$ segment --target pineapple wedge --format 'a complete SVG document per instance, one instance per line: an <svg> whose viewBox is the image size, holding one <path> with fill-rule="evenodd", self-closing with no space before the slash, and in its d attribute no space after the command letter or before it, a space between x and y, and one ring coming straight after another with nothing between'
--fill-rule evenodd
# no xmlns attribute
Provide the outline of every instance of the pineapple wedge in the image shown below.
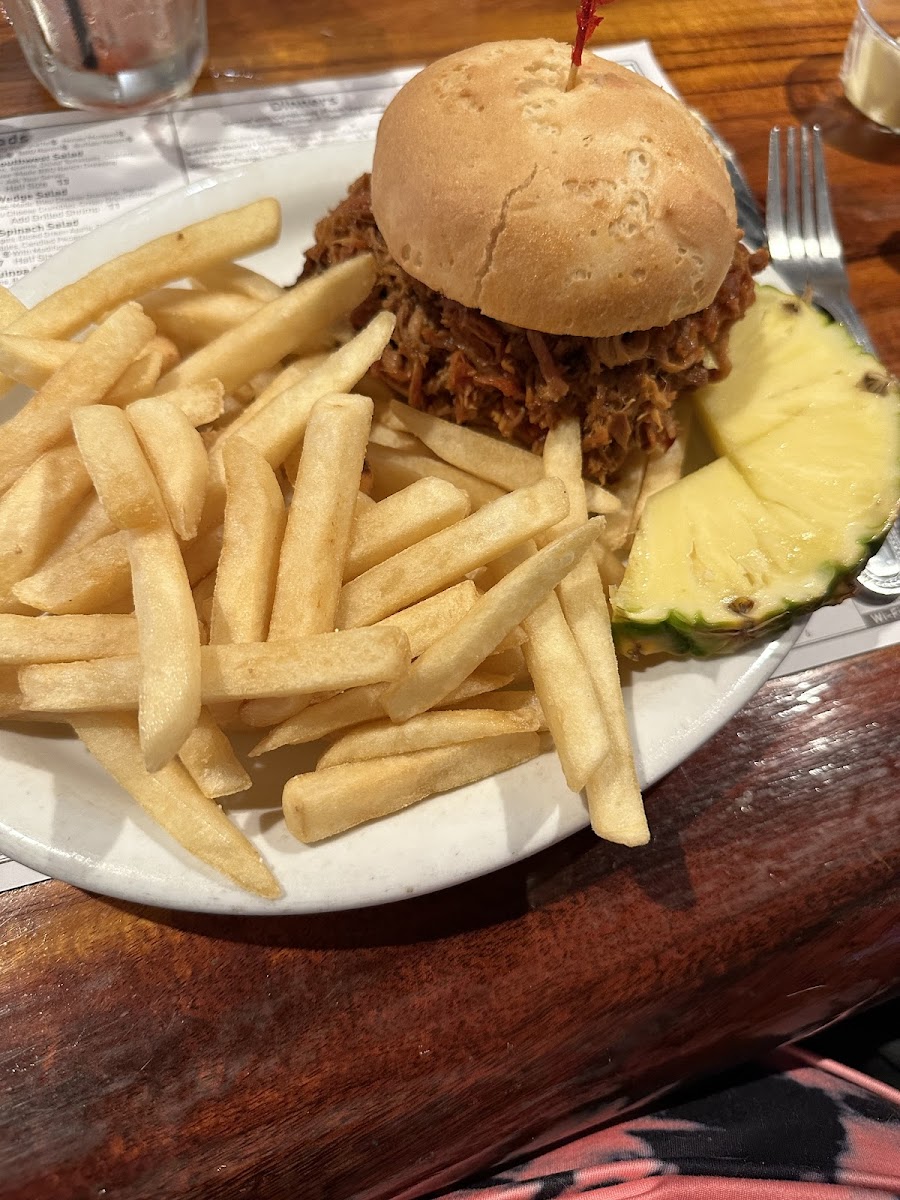
<svg viewBox="0 0 900 1200"><path fill-rule="evenodd" d="M803 302L770 288L759 288L757 302L731 333L732 372L724 380L699 391L696 409L719 458L653 496L643 512L623 580L613 598L613 629L619 650L632 657L656 653L700 656L727 653L753 637L781 630L794 615L840 599L852 589L853 578L889 528L900 496L900 392L881 366L858 348L843 329Z"/></svg>

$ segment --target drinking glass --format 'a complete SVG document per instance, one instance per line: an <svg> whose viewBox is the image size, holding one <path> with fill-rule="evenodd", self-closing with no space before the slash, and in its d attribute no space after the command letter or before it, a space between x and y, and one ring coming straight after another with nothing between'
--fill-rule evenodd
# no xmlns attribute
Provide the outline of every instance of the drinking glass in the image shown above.
<svg viewBox="0 0 900 1200"><path fill-rule="evenodd" d="M102 111L134 111L154 108L190 92L205 60L207 49L205 0L2 0L30 69L58 103L66 107Z"/></svg>
<svg viewBox="0 0 900 1200"><path fill-rule="evenodd" d="M878 125L895 132L900 132L900 27L900 0L858 0L857 12L846 48L841 71L841 79L847 99L860 111Z"/></svg>

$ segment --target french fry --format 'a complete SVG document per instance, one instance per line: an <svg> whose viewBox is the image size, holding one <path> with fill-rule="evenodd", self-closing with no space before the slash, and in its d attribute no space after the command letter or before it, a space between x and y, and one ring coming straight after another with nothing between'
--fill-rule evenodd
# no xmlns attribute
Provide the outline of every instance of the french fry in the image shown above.
<svg viewBox="0 0 900 1200"><path fill-rule="evenodd" d="M592 680L609 743L609 751L602 764L586 781L586 791L592 826L599 836L630 845L642 844L650 838L636 775L608 609L595 559L587 554L560 583L557 591L564 615ZM579 495L581 456L580 434L562 424L548 434L544 457L545 471L563 480L570 498L570 512L581 518L586 517L586 507Z"/></svg>
<svg viewBox="0 0 900 1200"><path fill-rule="evenodd" d="M522 562L479 599L466 619L425 650L408 672L385 696L385 709L394 722L405 721L431 708L462 683L498 645L502 639L537 607L586 552L602 529L602 521L594 521L581 526Z"/></svg>
<svg viewBox="0 0 900 1200"><path fill-rule="evenodd" d="M220 262L248 255L273 244L278 238L281 226L280 207L274 199L266 198L188 226L174 233L167 234L110 260L42 300L10 325L7 332L38 337L63 338L75 333L118 306L168 282L195 275Z"/></svg>
<svg viewBox="0 0 900 1200"><path fill-rule="evenodd" d="M360 385L370 387L365 393L371 395L375 404L375 411L374 420L388 429L411 436L404 425L396 416L393 409L393 405L397 397L386 383L369 372ZM423 450L423 444L415 439Z"/></svg>
<svg viewBox="0 0 900 1200"><path fill-rule="evenodd" d="M194 351L233 329L259 312L263 302L239 295L196 291L183 288L165 288L140 297L141 307L153 321L159 333L171 339L182 353Z"/></svg>
<svg viewBox="0 0 900 1200"><path fill-rule="evenodd" d="M5 287L0 284L0 330L4 329L27 311L27 307Z"/></svg>
<svg viewBox="0 0 900 1200"><path fill-rule="evenodd" d="M379 501L399 491L424 478L441 478L468 494L473 511L478 509L504 495L504 490L425 453L413 454L406 451L370 444L366 457L376 477L372 495Z"/></svg>
<svg viewBox="0 0 900 1200"><path fill-rule="evenodd" d="M181 409L165 398L147 398L132 402L124 413L135 432L155 478L171 523L178 537L184 541L192 540L197 534L205 498L208 475L208 458L202 439Z"/></svg>
<svg viewBox="0 0 900 1200"><path fill-rule="evenodd" d="M528 450L416 409L395 399L391 404L391 411L396 421L441 459L480 478L493 483L505 491L511 491L535 482L543 475L540 459Z"/></svg>
<svg viewBox="0 0 900 1200"><path fill-rule="evenodd" d="M77 341L0 334L0 370L14 381L36 389L41 388L53 374L64 366L78 350L81 343ZM140 395L146 395L156 383L165 358L161 348L172 344L161 338L152 337L142 352L125 370L103 399L110 403L123 403Z"/></svg>
<svg viewBox="0 0 900 1200"><path fill-rule="evenodd" d="M213 266L194 276L201 286L211 292L231 292L263 302L268 302L279 298L284 290L264 276L251 269L233 262L228 262Z"/></svg>
<svg viewBox="0 0 900 1200"><path fill-rule="evenodd" d="M359 378L381 355L391 336L395 320L392 314L384 312L379 314L351 341L336 351L298 383L267 399L264 394L247 409L247 419L239 428L241 437L257 447L273 468L279 467L289 452L303 436L313 405L325 395L349 392ZM235 424L227 429L210 453L210 485L202 528L218 523L224 510L225 491L222 452L228 438L235 435Z"/></svg>
<svg viewBox="0 0 900 1200"><path fill-rule="evenodd" d="M586 558L560 586L559 593L564 613L591 677L599 700L609 744L609 751L602 764L586 780L586 790L592 826L598 836L631 846L643 844L650 839L639 784L637 779L606 600L595 563Z"/></svg>
<svg viewBox="0 0 900 1200"><path fill-rule="evenodd" d="M229 441L224 450L227 496L222 547L216 574L210 625L211 643L262 642L267 636L276 581L279 555L286 518L284 500L273 470L257 450L240 437Z"/></svg>
<svg viewBox="0 0 900 1200"><path fill-rule="evenodd" d="M153 338L139 357L126 367L116 382L101 399L105 403L121 406L150 393L157 382L163 369L164 358L163 352L157 345L162 339Z"/></svg>
<svg viewBox="0 0 900 1200"><path fill-rule="evenodd" d="M395 680L409 663L408 638L398 629L367 629L311 636L294 642L209 645L198 648L200 683L198 691L204 704L266 696L314 694ZM140 657L96 659L84 662L29 665L20 671L20 683L29 706L42 711L111 711L135 708L143 694L142 670L144 654ZM191 616L196 626L196 616L191 605ZM187 732L196 724L196 715Z"/></svg>
<svg viewBox="0 0 900 1200"><path fill-rule="evenodd" d="M357 496L354 511L354 521L358 521L363 514L370 511L375 508L376 502L372 498L364 492L360 491Z"/></svg>
<svg viewBox="0 0 900 1200"><path fill-rule="evenodd" d="M127 533L127 549L130 564L140 652L139 730L145 765L149 771L157 771L177 754L197 722L200 710L200 636L188 576L177 540L170 526L166 524L158 528L132 529Z"/></svg>
<svg viewBox="0 0 900 1200"><path fill-rule="evenodd" d="M224 396L223 409L221 417L216 423L214 428L205 431L204 441L208 449L212 449L219 441L225 440L226 431L230 436L232 426L238 424L246 415L248 408L252 407L252 403L239 399L235 393L229 393Z"/></svg>
<svg viewBox="0 0 900 1200"><path fill-rule="evenodd" d="M180 353L176 345L168 338L158 335L151 340L143 353L146 354L157 351L161 354L162 373L169 371L180 361Z"/></svg>
<svg viewBox="0 0 900 1200"><path fill-rule="evenodd" d="M290 451L282 465L282 469L287 480L292 488L295 484L303 449L302 441ZM365 491L361 490L359 494L372 505L376 503ZM367 465L364 465L363 473L360 484L361 489L366 486L366 473ZM370 443L374 432L369 432ZM316 357L327 358L327 354ZM353 515L358 516L358 512ZM362 394L357 392L353 394Z"/></svg>
<svg viewBox="0 0 900 1200"><path fill-rule="evenodd" d="M627 550L630 544L630 531L632 527L634 510L641 488L646 467L646 456L642 451L634 450L629 455L611 489L621 502L621 510L607 518L607 527L603 543L612 551Z"/></svg>
<svg viewBox="0 0 900 1200"><path fill-rule="evenodd" d="M281 547L268 639L272 641L334 631L337 608L372 413L372 401L366 397L349 395L325 397L314 405L305 435L303 451ZM299 708L296 699L277 701L270 699L263 701L267 721L285 719ZM242 719L252 726L256 721L253 702L242 708Z"/></svg>
<svg viewBox="0 0 900 1200"><path fill-rule="evenodd" d="M286 745L314 742L347 728L380 717L383 713L381 699L388 685L380 683L354 688L310 705L266 733L250 752L250 757L256 757ZM21 696L17 690L16 709L21 709Z"/></svg>
<svg viewBox="0 0 900 1200"><path fill-rule="evenodd" d="M461 620L474 604L479 594L472 580L464 581L377 623L370 628L391 627L403 630L409 638L411 657L415 658L434 641ZM246 725L256 728L263 728L284 722L298 713L310 702L308 696L295 699L258 699L242 707L242 720Z"/></svg>
<svg viewBox="0 0 900 1200"><path fill-rule="evenodd" d="M382 698L389 684L383 683L368 687L360 687L329 697L309 706L270 730L250 752L252 758L290 744L303 744L329 737L340 730L383 716ZM438 707L456 707L478 699L480 705L503 694L498 691L512 681L510 676L477 671ZM17 711L21 709L21 693L17 691Z"/></svg>
<svg viewBox="0 0 900 1200"><path fill-rule="evenodd" d="M476 697L482 697L495 693L513 683L514 679L511 673L503 673L489 669L490 657L481 668L475 671L457 688L435 707L439 709L457 707L463 702Z"/></svg>
<svg viewBox="0 0 900 1200"><path fill-rule="evenodd" d="M595 543L594 552L604 590L608 597L611 587L617 587L624 577L625 569L624 564L616 554L602 543L602 542Z"/></svg>
<svg viewBox="0 0 900 1200"><path fill-rule="evenodd" d="M639 786L635 779L630 747L615 748L608 764L602 765L589 779L585 788L593 831L604 840L630 847L645 845L650 841L650 834Z"/></svg>
<svg viewBox="0 0 900 1200"><path fill-rule="evenodd" d="M105 511L111 522L120 530L159 527L168 523L159 487L131 424L121 409L107 405L89 405L73 413L72 424L79 451Z"/></svg>
<svg viewBox="0 0 900 1200"><path fill-rule="evenodd" d="M71 530L72 534L83 534L64 547L62 542L35 574L15 585L14 594L20 589L32 599L20 601L30 609L56 614L85 614L131 610L121 607L131 595L130 569L124 533L114 530L97 500L79 518L80 528ZM192 586L215 568L222 532L219 527L196 539L184 548L184 560Z"/></svg>
<svg viewBox="0 0 900 1200"><path fill-rule="evenodd" d="M464 786L509 769L537 756L540 751L539 736L534 733L518 733L447 747L342 765L293 777L284 787L283 806L288 830L302 842L313 843L374 819L396 812L431 795Z"/></svg>
<svg viewBox="0 0 900 1200"><path fill-rule="evenodd" d="M565 520L551 530L545 537L556 537L588 521L588 509L584 484L581 473L582 457L581 427L579 419L573 416L562 419L547 433L544 446L542 466L545 476L558 478L564 484L569 505L569 511Z"/></svg>
<svg viewBox="0 0 900 1200"><path fill-rule="evenodd" d="M497 646L493 653L502 653L514 650L522 646L526 638L524 631L521 627L517 625L505 636Z"/></svg>
<svg viewBox="0 0 900 1200"><path fill-rule="evenodd" d="M107 516L95 492L91 491L74 509L68 528L43 560L41 569L44 570L54 564L57 560L94 542L101 538L117 531Z"/></svg>
<svg viewBox="0 0 900 1200"><path fill-rule="evenodd" d="M331 352L322 350L310 353L294 359L285 367L275 373L274 377L256 397L262 405L308 377L310 373L328 361Z"/></svg>
<svg viewBox="0 0 900 1200"><path fill-rule="evenodd" d="M423 449L422 443L412 435L405 432L397 431L390 427L379 422L373 422L372 431L370 437L371 442L380 446L414 453L419 452Z"/></svg>
<svg viewBox="0 0 900 1200"><path fill-rule="evenodd" d="M125 536L117 531L64 554L55 556L36 572L14 586L12 591L17 600L35 610L55 614L89 614L101 612L127 597L131 589L130 568Z"/></svg>
<svg viewBox="0 0 900 1200"><path fill-rule="evenodd" d="M131 577L125 534L118 531L95 536L95 528L89 540L62 553L50 555L38 571L14 586L13 593L20 602L39 611L57 614L87 614L107 611L125 601L131 592ZM215 568L221 548L222 528L217 527L201 535L183 547L183 559L191 585L200 581Z"/></svg>
<svg viewBox="0 0 900 1200"><path fill-rule="evenodd" d="M35 389L42 387L49 377L67 362L78 348L78 343L59 339L33 338L22 335L2 333L0 337L0 370L13 381Z"/></svg>
<svg viewBox="0 0 900 1200"><path fill-rule="evenodd" d="M222 732L207 708L201 708L198 722L179 751L180 760L204 796L213 800L248 790L252 785L252 780L240 762L227 735Z"/></svg>
<svg viewBox="0 0 900 1200"><path fill-rule="evenodd" d="M148 773L143 763L137 728L133 716L118 714L93 714L71 718L72 727L87 749L158 825L187 851L246 890L274 900L282 894L282 889L254 846L232 823L215 801L204 796L180 762L172 761L155 774Z"/></svg>
<svg viewBox="0 0 900 1200"><path fill-rule="evenodd" d="M248 411L248 419L240 428L240 435L258 447L273 467L280 466L288 453L304 435L311 411L316 402L325 395L349 393L359 378L381 355L390 338L396 320L391 313L383 312L377 315L354 339L340 348L290 386L269 397L264 392ZM233 436L237 430L229 429L227 436Z"/></svg>
<svg viewBox="0 0 900 1200"><path fill-rule="evenodd" d="M71 519L73 510L86 495L90 487L90 480L75 446L62 446L45 452L37 458L0 499L0 600L7 600L12 587L33 572L41 563L64 532Z"/></svg>
<svg viewBox="0 0 900 1200"><path fill-rule="evenodd" d="M523 648L526 662L551 733L569 788L579 792L604 760L610 745L602 712L584 659L567 624L557 596L553 593L522 621L528 638Z"/></svg>
<svg viewBox="0 0 900 1200"><path fill-rule="evenodd" d="M344 580L348 581L395 554L468 516L471 508L468 495L441 479L423 479L383 500L369 511L358 516L355 522L344 571Z"/></svg>
<svg viewBox="0 0 900 1200"><path fill-rule="evenodd" d="M458 581L469 572L538 534L563 518L568 510L564 488L557 480L542 480L536 484L503 496L454 525L435 534L380 563L344 586L338 610L337 626L347 628L370 624Z"/></svg>
<svg viewBox="0 0 900 1200"><path fill-rule="evenodd" d="M396 420L441 459L507 491L527 486L541 479L544 473L540 457L525 449L498 438L415 409L395 400L390 408ZM589 495L589 506L593 512L603 514L618 511L619 501L607 491L588 481L585 485Z"/></svg>
<svg viewBox="0 0 900 1200"><path fill-rule="evenodd" d="M39 454L64 438L69 431L71 416L79 407L95 403L105 394L153 335L153 325L137 305L129 304L120 308L90 334L64 366L9 420L0 426L0 491L6 490Z"/></svg>
<svg viewBox="0 0 900 1200"><path fill-rule="evenodd" d="M205 382L193 384L183 388L170 390L165 395L165 400L180 409L194 427L215 421L221 416L224 409L224 388L220 380L209 380Z"/></svg>
<svg viewBox="0 0 900 1200"><path fill-rule="evenodd" d="M220 378L227 392L235 389L259 372L272 366L289 353L302 353L319 348L323 334L338 317L356 307L367 296L376 275L371 257L363 255L349 260L301 283L278 299L263 306L257 313L195 352L162 378L156 388L156 394L211 378Z"/></svg>
<svg viewBox="0 0 900 1200"><path fill-rule="evenodd" d="M22 694L18 684L18 670L14 667L0 667L0 720L17 720L22 719L36 721L42 718L34 713L23 713L22 704Z"/></svg>
<svg viewBox="0 0 900 1200"><path fill-rule="evenodd" d="M304 439L304 450L290 507L281 553L269 634L270 641L334 630L354 511L372 414L372 401L366 397L348 395L322 398L313 408Z"/></svg>
<svg viewBox="0 0 900 1200"><path fill-rule="evenodd" d="M409 638L411 657L416 658L441 637L448 633L471 611L480 596L476 586L469 578L421 601L384 618L371 627L395 627L403 629Z"/></svg>
<svg viewBox="0 0 900 1200"><path fill-rule="evenodd" d="M482 670L507 676L519 687L531 686L531 682L524 656L521 647L512 647L502 650L497 650L486 658L482 665Z"/></svg>
<svg viewBox="0 0 900 1200"><path fill-rule="evenodd" d="M280 363L276 366L260 372L253 376L244 386L241 393L246 395L246 402L248 403L262 394L274 381L280 372Z"/></svg>
<svg viewBox="0 0 900 1200"><path fill-rule="evenodd" d="M0 664L17 666L31 663L70 662L108 656L135 655L138 649L137 626L134 617L128 615L28 616L0 614Z"/></svg>
<svg viewBox="0 0 900 1200"><path fill-rule="evenodd" d="M507 690L459 701L457 707L464 710L489 708L500 712L515 712L526 711L532 714L537 722L536 729L542 731L547 728L542 709L535 693L529 690Z"/></svg>
<svg viewBox="0 0 900 1200"><path fill-rule="evenodd" d="M633 539L645 506L651 496L678 481L681 477L684 466L691 423L694 410L693 405L680 402L677 406L678 414L678 432L672 443L663 453L647 456L640 492L634 506L629 532L629 538Z"/></svg>
<svg viewBox="0 0 900 1200"><path fill-rule="evenodd" d="M564 614L589 671L599 700L610 745L609 752L602 765L587 783L589 809L594 830L600 836L629 845L643 844L649 837L634 761L606 600L595 561L586 557L560 585L559 594Z"/></svg>
<svg viewBox="0 0 900 1200"><path fill-rule="evenodd" d="M316 769L320 770L343 763L387 757L446 746L463 744L481 739L518 733L537 732L540 727L540 716L536 710L519 707L504 711L490 708L439 711L423 713L399 725L387 720L375 720L350 730L332 744L319 759Z"/></svg>

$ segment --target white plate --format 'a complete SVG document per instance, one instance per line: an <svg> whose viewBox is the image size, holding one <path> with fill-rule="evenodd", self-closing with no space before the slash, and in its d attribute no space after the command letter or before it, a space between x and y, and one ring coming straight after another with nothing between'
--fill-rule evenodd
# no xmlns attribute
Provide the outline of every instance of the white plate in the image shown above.
<svg viewBox="0 0 900 1200"><path fill-rule="evenodd" d="M568 792L553 754L477 785L426 801L401 813L311 848L292 840L279 816L280 786L301 760L289 747L249 766L258 780L251 800L238 796L229 806L237 822L258 846L286 889L282 900L268 901L250 896L194 861L154 825L72 738L51 727L34 732L0 728L0 847L10 856L35 869L99 893L163 907L234 914L270 914L326 911L375 904L429 892L495 870L548 846L588 824L583 798ZM312 149L249 167L172 193L123 216L65 249L17 285L16 294L30 304L118 253L171 230L266 195L278 197L284 210L284 233L280 244L249 261L282 285L294 281L316 220L342 196L348 184L371 165L371 142ZM754 645L731 657L707 661L669 662L631 673L626 692L641 780L648 786L680 763L726 722L766 680L797 635L792 629L776 641Z"/></svg>

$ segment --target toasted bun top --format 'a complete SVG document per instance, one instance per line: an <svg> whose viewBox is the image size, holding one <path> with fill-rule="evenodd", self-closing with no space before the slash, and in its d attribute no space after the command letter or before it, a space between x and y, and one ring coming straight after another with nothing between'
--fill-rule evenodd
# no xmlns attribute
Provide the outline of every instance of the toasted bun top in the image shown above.
<svg viewBox="0 0 900 1200"><path fill-rule="evenodd" d="M723 160L694 115L662 89L622 67L586 53L575 88L565 93L571 47L549 40L494 42L455 53L430 65L402 88L385 112L378 131L372 179L373 213L393 257L412 275L436 291L497 320L550 333L596 337L650 328L702 309L711 302L732 260L737 234L735 200Z"/></svg>

